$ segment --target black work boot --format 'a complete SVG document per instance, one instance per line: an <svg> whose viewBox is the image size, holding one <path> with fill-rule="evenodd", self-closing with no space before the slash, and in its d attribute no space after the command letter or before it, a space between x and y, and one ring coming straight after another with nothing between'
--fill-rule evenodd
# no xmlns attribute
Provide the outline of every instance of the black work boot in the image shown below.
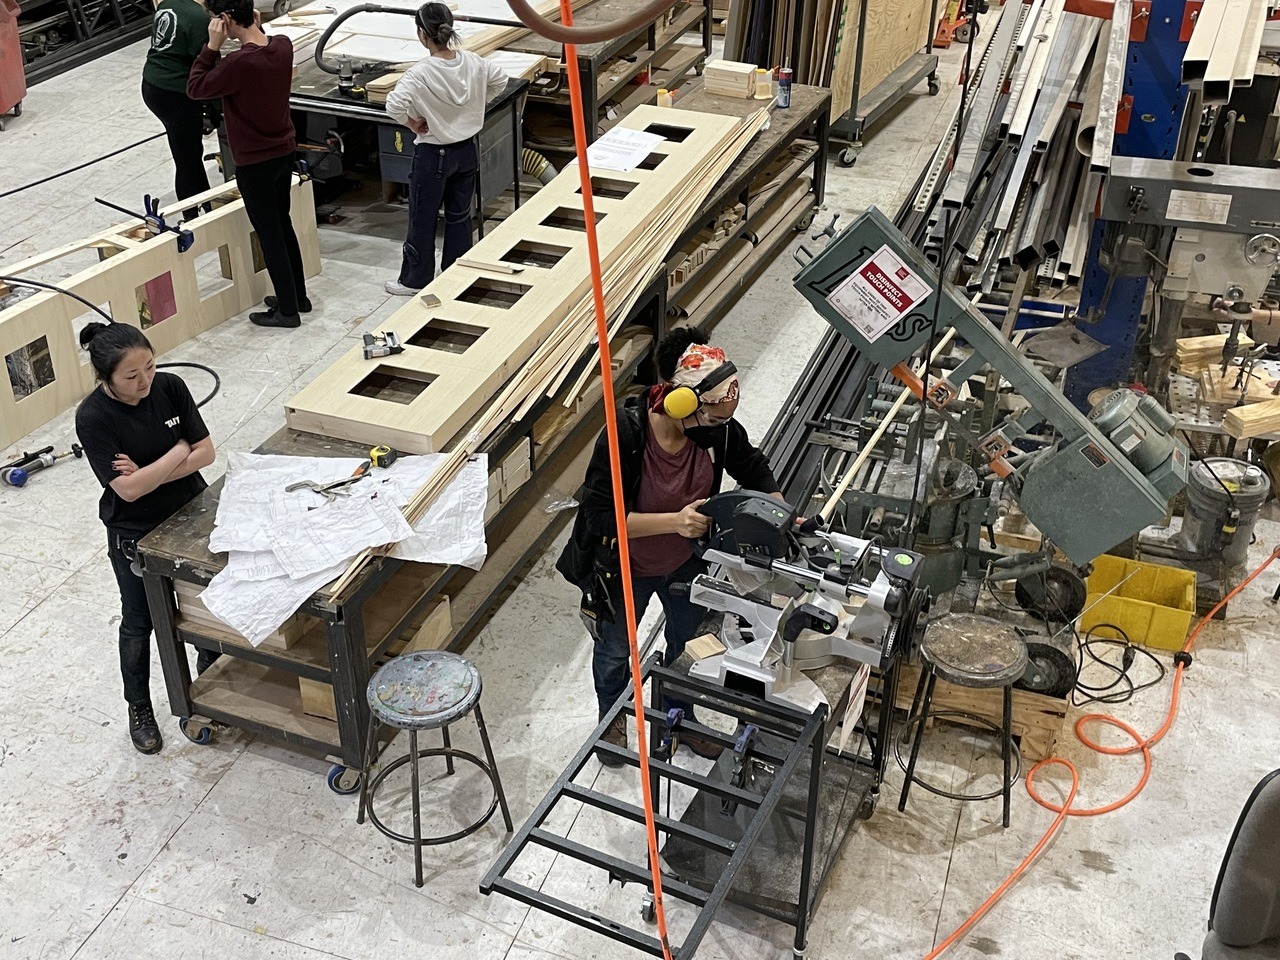
<svg viewBox="0 0 1280 960"><path fill-rule="evenodd" d="M311 313L313 308L310 300L306 297L302 297L298 299L299 311L300 314L307 314ZM275 310L278 305L278 298L273 295L267 295L264 300L264 305L270 310Z"/></svg>
<svg viewBox="0 0 1280 960"><path fill-rule="evenodd" d="M151 703L147 702L129 705L129 728L133 744L139 752L149 755L159 753L163 745L161 735Z"/></svg>
<svg viewBox="0 0 1280 960"><path fill-rule="evenodd" d="M627 725L625 716L618 716L606 730L601 739L610 745L624 749L628 747ZM620 767L626 763L623 759L611 753L602 752L597 755L602 765L610 767Z"/></svg>
<svg viewBox="0 0 1280 960"><path fill-rule="evenodd" d="M277 307L273 307L265 312L251 312L249 318L252 324L265 327L296 328L301 325L300 316L296 313L291 315L280 313Z"/></svg>

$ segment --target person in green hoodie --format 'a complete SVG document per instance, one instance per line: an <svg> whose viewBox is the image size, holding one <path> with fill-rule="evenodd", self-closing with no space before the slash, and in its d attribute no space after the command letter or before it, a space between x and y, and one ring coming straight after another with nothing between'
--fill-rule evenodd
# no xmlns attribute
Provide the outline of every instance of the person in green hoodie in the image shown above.
<svg viewBox="0 0 1280 960"><path fill-rule="evenodd" d="M186 92L190 69L208 37L209 13L198 0L160 0L154 13L151 43L143 70L141 90L144 103L163 125L175 166L175 191L179 200L207 191L210 186L203 160L204 112L202 102L190 98ZM195 215L195 209L185 212L188 218Z"/></svg>

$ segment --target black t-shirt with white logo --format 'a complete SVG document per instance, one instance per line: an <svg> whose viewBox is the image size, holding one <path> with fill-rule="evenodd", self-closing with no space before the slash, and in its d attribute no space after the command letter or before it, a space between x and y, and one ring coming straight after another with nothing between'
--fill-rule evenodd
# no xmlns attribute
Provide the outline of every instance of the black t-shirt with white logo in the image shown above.
<svg viewBox="0 0 1280 960"><path fill-rule="evenodd" d="M110 398L100 386L81 402L76 412L76 432L88 462L104 489L100 502L99 517L109 529L141 536L149 533L208 486L198 472L164 484L133 502L123 500L109 486L119 475L112 466L117 455L124 453L141 469L163 457L181 439L194 446L210 434L184 381L179 376L157 371L149 394L135 406Z"/></svg>

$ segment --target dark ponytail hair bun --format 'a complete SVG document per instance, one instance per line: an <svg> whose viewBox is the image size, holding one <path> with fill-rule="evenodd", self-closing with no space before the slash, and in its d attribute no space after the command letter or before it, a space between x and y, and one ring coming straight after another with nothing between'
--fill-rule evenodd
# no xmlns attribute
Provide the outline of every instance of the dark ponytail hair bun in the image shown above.
<svg viewBox="0 0 1280 960"><path fill-rule="evenodd" d="M89 353L90 361L100 382L109 383L123 357L131 350L141 348L154 353L154 349L145 335L137 328L125 323L114 323L89 322L79 333L79 344Z"/></svg>
<svg viewBox="0 0 1280 960"><path fill-rule="evenodd" d="M418 10L415 17L418 26L432 43L439 47L450 47L457 38L452 11L444 2L429 2L423 4Z"/></svg>
<svg viewBox="0 0 1280 960"><path fill-rule="evenodd" d="M665 381L670 381L674 376L679 359L692 343L706 345L709 341L708 335L700 329L686 326L672 329L658 345L656 356L659 376Z"/></svg>

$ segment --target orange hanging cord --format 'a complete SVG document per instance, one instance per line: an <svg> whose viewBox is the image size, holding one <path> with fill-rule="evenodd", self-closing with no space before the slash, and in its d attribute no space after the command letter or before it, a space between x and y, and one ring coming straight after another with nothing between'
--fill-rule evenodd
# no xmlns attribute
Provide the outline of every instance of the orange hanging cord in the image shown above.
<svg viewBox="0 0 1280 960"><path fill-rule="evenodd" d="M1169 708L1164 722L1154 734L1145 738L1126 722L1108 714L1092 713L1080 717L1073 730L1081 743L1098 753L1115 756L1125 756L1141 752L1143 759L1143 772L1136 786L1123 798L1099 807L1080 809L1072 807L1079 784L1079 771L1070 761L1056 757L1047 758L1034 765L1026 776L1026 789L1036 803L1057 814L1052 824L1029 854L979 908L931 952L923 960L934 960L965 936L1004 895L1036 859L1060 829L1066 818L1099 816L1124 807L1140 794L1149 781L1153 764L1151 748L1166 736L1176 720L1184 674L1191 651L1205 627L1219 611L1280 557L1280 546L1205 615L1191 632L1177 657ZM1066 800L1060 805L1044 798L1035 787L1034 777L1049 766L1064 766L1071 775L1071 786ZM1086 735L1085 728L1094 723L1115 727L1125 733L1134 742L1126 746L1112 747L1101 744Z"/></svg>
<svg viewBox="0 0 1280 960"><path fill-rule="evenodd" d="M588 165L585 116L576 45L568 42L564 47L576 152L584 210L585 228L592 287L608 445L624 607L630 654L639 773L647 838L657 929L665 960L672 958L666 923L656 825L650 788L650 776L639 648L637 636L637 616L633 594L626 522L626 512L620 462L616 401L612 374L607 311L605 305L590 170ZM560 0L561 22L568 27L573 27L572 0Z"/></svg>

